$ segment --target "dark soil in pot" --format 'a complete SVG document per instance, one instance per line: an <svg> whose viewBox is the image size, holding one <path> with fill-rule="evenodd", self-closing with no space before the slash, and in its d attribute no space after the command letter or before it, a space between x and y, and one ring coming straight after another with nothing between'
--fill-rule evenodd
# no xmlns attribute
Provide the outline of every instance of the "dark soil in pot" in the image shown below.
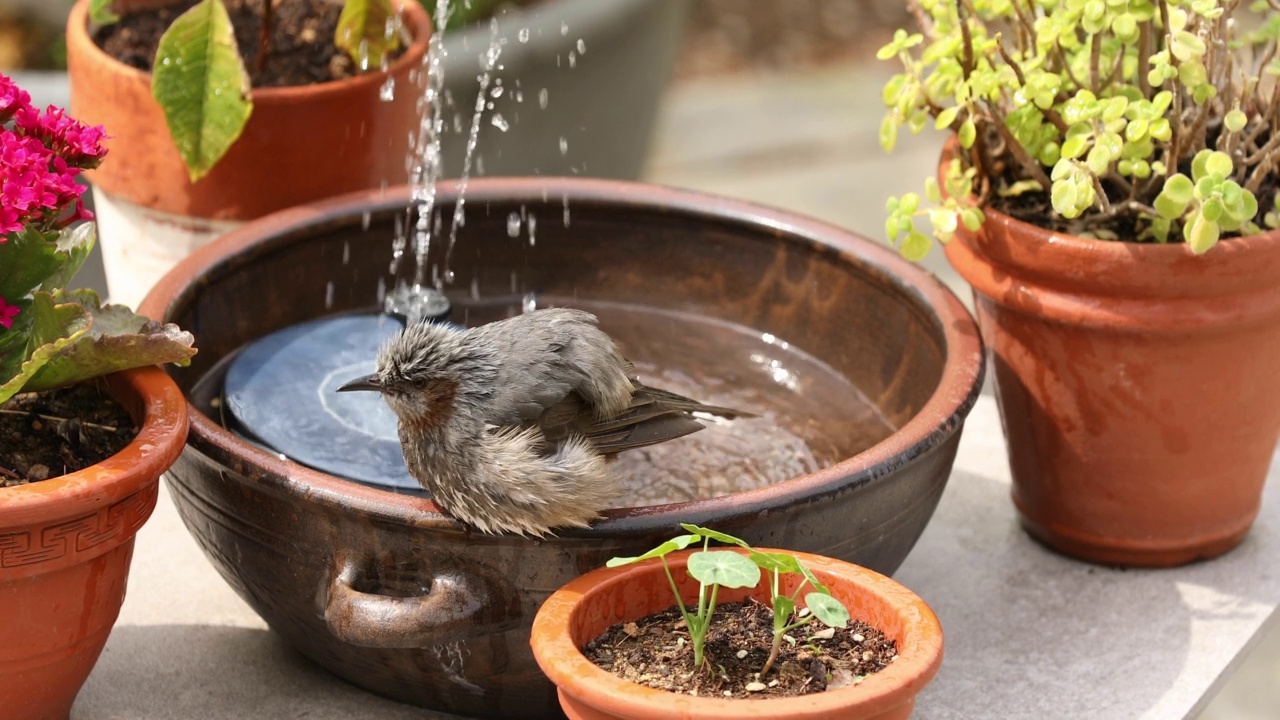
<svg viewBox="0 0 1280 720"><path fill-rule="evenodd" d="M689 695L758 698L797 696L850 685L888 666L897 655L896 645L879 630L856 619L844 628L829 628L813 618L808 625L791 630L768 676L758 676L770 653L773 628L772 612L768 606L752 600L717 605L705 642L706 667L694 673L688 632L680 612L674 607L633 622L618 623L587 645L583 653L596 665L623 678L650 687Z"/></svg>
<svg viewBox="0 0 1280 720"><path fill-rule="evenodd" d="M348 56L332 42L343 5L325 0L290 0L273 4L270 52L260 73L255 69L263 17L261 0L224 0L235 31L236 42L250 75L253 87L275 87L309 85L351 77L359 71ZM95 43L113 58L145 72L150 72L161 36L178 16L197 4L196 0L183 0L168 6L124 14L117 23L99 28L92 36ZM391 54L389 61L400 56L402 49Z"/></svg>
<svg viewBox="0 0 1280 720"><path fill-rule="evenodd" d="M0 488L21 485L64 475L94 465L120 452L137 435L137 428L125 410L94 383L83 383L71 387L36 393L20 393L0 406Z"/></svg>

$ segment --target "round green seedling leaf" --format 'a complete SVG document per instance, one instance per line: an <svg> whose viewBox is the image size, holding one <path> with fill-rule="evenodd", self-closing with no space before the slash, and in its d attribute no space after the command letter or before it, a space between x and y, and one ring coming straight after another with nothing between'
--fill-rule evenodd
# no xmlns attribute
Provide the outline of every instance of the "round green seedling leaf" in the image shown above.
<svg viewBox="0 0 1280 720"><path fill-rule="evenodd" d="M911 230L903 240L899 248L900 254L906 259L913 262L920 261L926 257L931 247L931 242L928 236L917 230Z"/></svg>
<svg viewBox="0 0 1280 720"><path fill-rule="evenodd" d="M1239 109L1234 109L1228 112L1224 119L1224 126L1231 132L1239 132L1247 125L1248 119L1247 115Z"/></svg>
<svg viewBox="0 0 1280 720"><path fill-rule="evenodd" d="M842 603L831 595L821 592L812 592L805 595L805 604L819 620L830 627L842 628L847 626L850 619L848 611Z"/></svg>
<svg viewBox="0 0 1280 720"><path fill-rule="evenodd" d="M1223 152L1217 151L1212 151L1206 159L1204 165L1205 169L1209 174L1225 178L1232 173L1233 165L1230 156Z"/></svg>
<svg viewBox="0 0 1280 720"><path fill-rule="evenodd" d="M1192 200L1194 192L1194 185L1189 177L1180 173L1172 176L1167 179L1162 190L1162 194L1167 196L1171 201L1182 204L1183 209Z"/></svg>
<svg viewBox="0 0 1280 720"><path fill-rule="evenodd" d="M748 556L758 567L765 571L771 572L800 574L804 571L798 560L793 556L783 553L769 553L753 551Z"/></svg>
<svg viewBox="0 0 1280 720"><path fill-rule="evenodd" d="M704 551L689 556L687 566L688 574L700 582L706 584L715 584L728 588L743 588L754 587L759 583L761 576L760 568L747 557L731 551Z"/></svg>
<svg viewBox="0 0 1280 720"><path fill-rule="evenodd" d="M701 538L696 535L683 535L678 536L639 556L631 557L615 557L606 562L606 567L615 567L634 563L663 556L675 551L684 549Z"/></svg>
<svg viewBox="0 0 1280 720"><path fill-rule="evenodd" d="M737 545L746 548L750 547L745 541L727 534L707 528L685 523L681 523L681 527L690 533L699 536L712 539L727 544Z"/></svg>

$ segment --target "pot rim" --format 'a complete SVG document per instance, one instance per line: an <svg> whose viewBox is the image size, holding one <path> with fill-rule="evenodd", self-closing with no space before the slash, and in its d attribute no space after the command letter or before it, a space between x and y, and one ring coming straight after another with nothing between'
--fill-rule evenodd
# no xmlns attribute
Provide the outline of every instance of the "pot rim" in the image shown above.
<svg viewBox="0 0 1280 720"><path fill-rule="evenodd" d="M902 621L903 633L897 640L898 656L890 665L855 685L796 697L747 699L686 696L633 683L589 662L572 638L573 621L586 596L594 589L624 581L628 577L652 575L664 586L660 560L654 559L628 566L598 568L578 577L554 592L542 605L533 621L530 642L539 667L562 692L618 716L649 720L672 717L674 708L703 720L734 720L743 716L809 719L830 717L832 710L885 710L907 702L932 680L942 662L944 643L942 627L932 609L916 593L886 576L853 563L807 553L756 547L759 552L779 552L792 554L829 585L849 585L861 587ZM690 555L700 550L689 549L667 555L669 566L683 569ZM743 548L718 547L714 549L747 554ZM616 617L613 622L639 619ZM744 708L759 712L744 713Z"/></svg>
<svg viewBox="0 0 1280 720"><path fill-rule="evenodd" d="M761 488L713 498L658 505L608 509L590 528L561 530L558 539L647 534L685 522L700 524L753 515L837 492L843 487L886 475L944 444L960 428L980 393L985 367L983 348L975 321L955 295L931 274L901 258L896 252L844 229L783 210L713 195L638 182L570 177L479 178L468 181L467 201L476 204L492 201L539 202L545 194L571 197L576 204L599 204L698 215L706 221L773 229L778 235L793 234L798 241L814 243L885 279L937 327L945 360L938 384L923 407L891 436L864 451L815 472ZM141 303L140 313L155 318L168 318L173 308L198 291L203 275L232 271L228 259L252 249L290 241L310 226L326 224L370 210L404 208L409 198L407 185L384 191L361 191L315 203L283 210L250 223L195 251L162 278ZM285 460L240 438L192 406L190 410L193 445L203 453L205 445L228 457L248 458L250 464L265 471L278 491L300 494L318 502L434 530L467 533L467 526L442 512L433 500L379 490ZM441 184L441 199L455 195L461 182L452 179Z"/></svg>
<svg viewBox="0 0 1280 720"><path fill-rule="evenodd" d="M152 366L116 372L104 378L116 394L130 394L138 398L140 416L133 419L140 427L137 436L121 451L99 463L69 474L19 487L0 490L0 528L50 521L62 517L72 517L132 495L146 485L153 483L175 462L183 450L188 430L188 416L185 398L175 382L160 368Z"/></svg>
<svg viewBox="0 0 1280 720"><path fill-rule="evenodd" d="M945 246L948 257L971 285L985 287L1006 278L973 278L975 273L956 261L958 255L980 255L984 261L1025 282L1064 292L1127 298L1203 298L1271 288L1280 269L1280 228L1251 236L1226 238L1202 255L1196 256L1186 243L1141 243L1132 241L1091 239L1056 231L1013 217L988 205L981 208L987 219L976 233L959 226L954 241ZM956 154L957 142L953 136L945 143L939 161L937 180L944 186L945 166ZM953 250L954 244L962 247L961 254Z"/></svg>
<svg viewBox="0 0 1280 720"><path fill-rule="evenodd" d="M263 88L252 88L250 96L253 103L266 106L295 104L302 99L344 94L363 87L384 82L389 75L395 75L408 66L421 64L432 32L432 23L421 4L413 0L392 0L399 8L413 38L399 58L389 64L387 68L317 84ZM106 53L91 38L88 31L88 8L91 0L76 0L67 19L68 41L83 49L84 58L92 58L126 81L151 86L151 74L125 64Z"/></svg>

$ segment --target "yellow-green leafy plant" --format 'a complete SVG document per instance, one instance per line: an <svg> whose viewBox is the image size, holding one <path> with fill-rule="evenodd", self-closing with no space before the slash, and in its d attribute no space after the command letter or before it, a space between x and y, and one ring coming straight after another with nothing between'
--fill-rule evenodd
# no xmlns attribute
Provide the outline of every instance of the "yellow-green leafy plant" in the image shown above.
<svg viewBox="0 0 1280 720"><path fill-rule="evenodd" d="M887 235L906 258L921 259L936 239L947 243L961 225L974 232L982 225L984 206L1044 227L1084 237L1141 242L1186 242L1194 253L1205 253L1223 237L1254 234L1280 225L1280 206L1274 172L1280 159L1280 96L1274 81L1280 76L1278 0L1261 0L1244 9L1239 0L909 0L920 33L899 30L877 55L904 68L884 85L883 100L888 110L879 133L882 145L891 151L902 126L917 134L930 124L954 134L957 151L936 179L925 180L925 200L913 192L888 200Z"/></svg>
<svg viewBox="0 0 1280 720"><path fill-rule="evenodd" d="M152 69L152 94L164 113L168 127L193 183L210 172L239 137L253 111L250 74L243 61L224 0L202 0L173 20L160 39ZM402 43L400 24L391 0L345 0L333 39L336 47L348 54L361 71L380 69ZM273 2L264 2L254 73L261 73L269 56ZM90 21L100 26L118 22L119 17L112 7L114 0L91 0Z"/></svg>

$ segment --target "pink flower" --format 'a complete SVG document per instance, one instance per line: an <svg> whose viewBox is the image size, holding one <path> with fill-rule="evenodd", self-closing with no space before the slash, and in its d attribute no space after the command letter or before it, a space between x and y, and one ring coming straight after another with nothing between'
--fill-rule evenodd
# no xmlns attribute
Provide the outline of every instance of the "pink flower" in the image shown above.
<svg viewBox="0 0 1280 720"><path fill-rule="evenodd" d="M17 111L30 106L30 97L28 93L20 88L8 77L0 74L0 124L7 122Z"/></svg>
<svg viewBox="0 0 1280 720"><path fill-rule="evenodd" d="M68 165L80 168L94 168L100 164L107 151L100 144L106 136L102 126L90 127L66 115L63 109L49 105L42 116L36 108L29 106L18 111L14 116L15 125L23 134L38 138L55 153L65 159Z"/></svg>
<svg viewBox="0 0 1280 720"><path fill-rule="evenodd" d="M7 329L12 328L15 317L19 314L20 310L17 306L8 304L4 298L0 296L0 325Z"/></svg>

